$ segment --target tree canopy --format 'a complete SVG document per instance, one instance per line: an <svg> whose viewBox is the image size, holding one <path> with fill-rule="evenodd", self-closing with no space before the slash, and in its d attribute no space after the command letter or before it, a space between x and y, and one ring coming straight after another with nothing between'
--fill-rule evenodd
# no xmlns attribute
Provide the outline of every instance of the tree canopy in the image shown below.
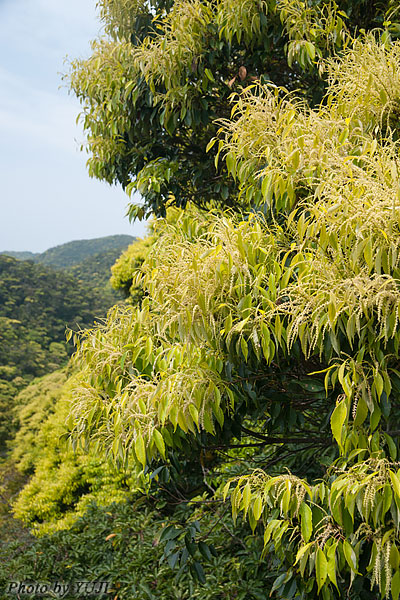
<svg viewBox="0 0 400 600"><path fill-rule="evenodd" d="M144 208L131 208L131 215L155 211L153 243L132 281L144 291L139 305L111 310L105 324L81 336L75 361L79 369L70 424L74 440L100 448L122 466L132 459L142 471L142 491L166 501L172 513L175 505L230 501L234 520L241 516L264 542L263 556L273 564L277 575L271 590L278 598L400 598L400 471L398 462L399 376L399 210L398 131L400 100L400 43L395 40L400 27L396 20L397 5L359 2L239 1L148 3L103 0L100 5L108 36L94 43L92 59L74 62L70 83L83 102L91 175L135 187L144 195ZM165 532L165 553L184 569L191 554L190 535L182 548L174 542L174 524Z"/></svg>
<svg viewBox="0 0 400 600"><path fill-rule="evenodd" d="M321 72L321 60L347 47L356 33L379 26L392 14L382 3L365 0L322 1L304 2L300 0L226 0L213 1L170 0L102 0L98 3L106 34L92 43L93 54L89 59L72 61L69 77L71 87L82 103L82 122L87 135L88 165L90 175L112 183L120 183L129 191L139 190L145 205L131 206L131 217L148 215L153 212L164 217L166 205L171 202L183 208L189 201L203 207L218 206L244 207L249 205L237 197L238 190L222 162L216 171L214 164L216 150L207 153L207 145L218 129L217 119L229 119L231 108L229 100L233 92L238 92L256 80L297 91L312 105L318 104L326 89L327 80Z"/></svg>

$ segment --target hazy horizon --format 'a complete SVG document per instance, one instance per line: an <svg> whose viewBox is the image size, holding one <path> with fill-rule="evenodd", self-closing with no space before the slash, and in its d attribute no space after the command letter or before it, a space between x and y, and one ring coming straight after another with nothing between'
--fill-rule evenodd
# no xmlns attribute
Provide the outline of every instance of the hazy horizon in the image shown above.
<svg viewBox="0 0 400 600"><path fill-rule="evenodd" d="M3 254L7 252L29 252L33 254L40 254L48 250L74 242L79 242L88 241L110 237L118 236L122 235L126 236L126 235L134 237L140 237L129 233L112 233L105 236L99 236L87 238L71 239L56 245L46 248L41 252L37 252L26 248L22 249L14 249L6 248L0 249L0 254Z"/></svg>

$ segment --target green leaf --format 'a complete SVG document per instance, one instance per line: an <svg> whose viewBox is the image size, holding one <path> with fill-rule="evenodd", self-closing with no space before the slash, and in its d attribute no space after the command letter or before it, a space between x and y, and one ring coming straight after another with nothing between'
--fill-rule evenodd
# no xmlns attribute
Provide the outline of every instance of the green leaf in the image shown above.
<svg viewBox="0 0 400 600"><path fill-rule="evenodd" d="M180 551L178 551L174 553L169 555L167 559L169 565L171 569L174 569L177 563L178 559L180 555Z"/></svg>
<svg viewBox="0 0 400 600"><path fill-rule="evenodd" d="M153 347L153 343L151 337L148 337L145 344L145 352L146 358L149 358L151 354Z"/></svg>
<svg viewBox="0 0 400 600"><path fill-rule="evenodd" d="M400 499L400 483L399 479L396 474L392 471L390 470L389 472L391 481L392 483L393 489L397 497Z"/></svg>
<svg viewBox="0 0 400 600"><path fill-rule="evenodd" d="M165 445L163 437L161 433L156 429L155 429L153 433L153 438L156 446L159 452L164 459L165 459Z"/></svg>
<svg viewBox="0 0 400 600"><path fill-rule="evenodd" d="M255 500L252 508L254 516L255 519L258 520L260 519L263 509L263 507L262 500L260 496L257 496L257 498Z"/></svg>
<svg viewBox="0 0 400 600"><path fill-rule="evenodd" d="M315 543L316 542L309 542L309 543L303 546L301 546L297 553L296 558L296 560L294 564L298 564L296 563L299 562L306 552L309 552L311 548Z"/></svg>
<svg viewBox="0 0 400 600"><path fill-rule="evenodd" d="M285 581L287 577L287 573L284 573L277 577L274 582L271 590L270 595L271 596L273 592L275 592Z"/></svg>
<svg viewBox="0 0 400 600"><path fill-rule="evenodd" d="M199 541L198 544L199 551L206 560L210 560L212 559L212 555L208 545L204 542L203 541Z"/></svg>
<svg viewBox="0 0 400 600"><path fill-rule="evenodd" d="M145 445L144 440L141 434L138 434L138 435L135 442L135 451L137 458L142 465L144 468L146 464L146 456Z"/></svg>
<svg viewBox="0 0 400 600"><path fill-rule="evenodd" d="M223 496L223 500L225 501L230 488L230 481L228 481L225 485L222 492Z"/></svg>
<svg viewBox="0 0 400 600"><path fill-rule="evenodd" d="M242 337L240 341L241 349L245 360L247 363L248 355L248 346L246 340Z"/></svg>
<svg viewBox="0 0 400 600"><path fill-rule="evenodd" d="M325 583L328 575L328 565L326 557L322 549L318 548L316 555L316 576L318 588L318 594Z"/></svg>
<svg viewBox="0 0 400 600"><path fill-rule="evenodd" d="M214 145L217 141L217 138L213 137L208 143L206 147L207 154Z"/></svg>
<svg viewBox="0 0 400 600"><path fill-rule="evenodd" d="M181 531L177 529L176 529L174 525L170 525L162 529L159 539L160 542L162 542L177 538L180 535Z"/></svg>
<svg viewBox="0 0 400 600"><path fill-rule="evenodd" d="M230 172L233 176L235 175L236 163L234 155L232 153L228 153L225 158L226 163L229 174Z"/></svg>
<svg viewBox="0 0 400 600"><path fill-rule="evenodd" d="M195 424L199 427L199 414L197 409L194 404L190 404L189 407L189 412Z"/></svg>
<svg viewBox="0 0 400 600"><path fill-rule="evenodd" d="M289 509L291 497L290 490L287 486L282 496L281 503L281 509L283 513L287 514Z"/></svg>
<svg viewBox="0 0 400 600"><path fill-rule="evenodd" d="M122 356L121 357L120 363L121 369L122 371L124 368L125 360L126 360L128 353L129 352L124 352Z"/></svg>
<svg viewBox="0 0 400 600"><path fill-rule="evenodd" d="M206 579L202 565L199 562L195 561L193 565L195 573L196 576L200 583L203 584L206 582Z"/></svg>
<svg viewBox="0 0 400 600"><path fill-rule="evenodd" d="M336 552L337 542L335 542L327 548L327 564L328 578L338 590L336 575Z"/></svg>
<svg viewBox="0 0 400 600"><path fill-rule="evenodd" d="M397 600L399 599L400 589L400 572L398 569L394 574L392 578L391 585L391 591L393 600Z"/></svg>
<svg viewBox="0 0 400 600"><path fill-rule="evenodd" d="M400 553L395 544L392 544L390 552L390 564L392 568L396 571L399 569L400 563Z"/></svg>
<svg viewBox="0 0 400 600"><path fill-rule="evenodd" d="M389 453L392 460L395 461L397 456L397 449L396 445L391 436L385 433L384 432L384 436L389 449Z"/></svg>
<svg viewBox="0 0 400 600"><path fill-rule="evenodd" d="M346 560L350 568L353 572L357 572L357 560L355 552L350 543L346 540L344 540L343 543L343 549Z"/></svg>
<svg viewBox="0 0 400 600"><path fill-rule="evenodd" d="M311 60L313 60L315 59L316 51L314 44L310 42L306 41L305 44L304 43L307 53Z"/></svg>
<svg viewBox="0 0 400 600"><path fill-rule="evenodd" d="M354 420L354 424L355 426L359 426L363 424L368 414L368 408L367 404L362 396L361 396L358 401L356 413L356 416Z"/></svg>
<svg viewBox="0 0 400 600"><path fill-rule="evenodd" d="M197 544L188 539L186 535L185 540L185 545L189 553L192 557L195 555L197 548Z"/></svg>
<svg viewBox="0 0 400 600"><path fill-rule="evenodd" d="M301 517L301 531L304 541L308 542L311 536L312 532L312 511L310 507L304 501L300 507L299 513Z"/></svg>
<svg viewBox="0 0 400 600"><path fill-rule="evenodd" d="M209 80L213 82L215 81L215 79L212 73L209 68L205 68L205 70L204 71Z"/></svg>
<svg viewBox="0 0 400 600"><path fill-rule="evenodd" d="M347 415L347 408L346 401L342 400L335 408L332 414L331 419L331 427L333 436L337 442L340 448L343 449L342 440L342 431Z"/></svg>
<svg viewBox="0 0 400 600"><path fill-rule="evenodd" d="M250 485L247 481L247 483L244 488L243 493L243 508L246 515L247 512L250 504L251 498L251 490Z"/></svg>

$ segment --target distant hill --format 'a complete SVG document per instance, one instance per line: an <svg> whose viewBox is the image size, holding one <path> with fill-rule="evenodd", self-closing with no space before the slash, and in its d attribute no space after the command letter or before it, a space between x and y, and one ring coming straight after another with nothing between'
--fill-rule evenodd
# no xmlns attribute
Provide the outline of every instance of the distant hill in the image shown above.
<svg viewBox="0 0 400 600"><path fill-rule="evenodd" d="M111 250L120 250L130 245L136 239L132 236L126 235L114 235L105 237L87 240L77 240L51 248L35 258L35 261L45 265L52 266L56 268L64 268L79 264L84 260L94 255Z"/></svg>
<svg viewBox="0 0 400 600"><path fill-rule="evenodd" d="M104 317L109 307L121 299L121 295L110 286L111 267L123 252L136 239L128 235L115 235L91 240L77 240L51 248L43 253L19 252L0 252L0 457L2 442L11 434L12 422L10 412L15 395L34 378L55 370L66 363L73 347L65 342L65 326L75 328L91 327L95 317Z"/></svg>
<svg viewBox="0 0 400 600"><path fill-rule="evenodd" d="M65 327L76 329L92 326L94 319L104 317L108 309L116 300L114 295L103 284L97 285L97 277L90 283L88 270L88 282L75 278L67 269L61 270L27 261L18 260L12 257L0 255L0 456L2 443L11 431L12 423L10 412L15 395L34 378L53 371L66 364L73 349L72 345L65 342Z"/></svg>
<svg viewBox="0 0 400 600"><path fill-rule="evenodd" d="M86 240L77 240L62 244L49 249L42 253L23 252L11 251L4 251L0 254L8 255L21 260L32 260L38 263L56 268L67 268L81 263L87 258L97 254L113 250L120 250L116 253L115 260L119 255L119 253L133 242L135 238L129 235L114 235L104 237Z"/></svg>
<svg viewBox="0 0 400 600"><path fill-rule="evenodd" d="M120 256L122 252L126 250L126 246L107 250L88 256L78 264L72 266L64 270L77 278L80 282L84 282L92 285L95 287L102 287L110 291L116 299L120 299L121 295L116 293L112 288L109 282L111 275L111 268Z"/></svg>
<svg viewBox="0 0 400 600"><path fill-rule="evenodd" d="M5 251L0 254L5 255L21 260L36 260L36 257L40 256L40 253L34 253L27 251Z"/></svg>

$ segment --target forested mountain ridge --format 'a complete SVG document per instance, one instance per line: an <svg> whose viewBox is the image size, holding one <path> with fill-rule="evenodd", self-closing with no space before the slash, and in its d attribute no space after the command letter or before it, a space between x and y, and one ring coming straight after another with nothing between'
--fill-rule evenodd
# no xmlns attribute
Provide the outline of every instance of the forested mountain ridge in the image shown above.
<svg viewBox="0 0 400 600"><path fill-rule="evenodd" d="M120 254L120 252L136 239L133 236L120 234L91 239L80 240L76 240L50 248L42 253L34 253L26 251L4 251L0 254L8 255L21 260L29 260L46 265L52 266L56 268L67 268L78 264L87 258L96 254L112 250L118 251L116 257Z"/></svg>
<svg viewBox="0 0 400 600"><path fill-rule="evenodd" d="M108 309L116 300L115 295L102 284L85 282L76 278L72 274L28 261L23 261L0 254L0 406L1 410L0 437L1 442L6 437L10 428L9 412L12 406L14 395L34 378L53 371L66 363L72 351L72 345L67 346L65 339L66 326L75 329L90 327L96 317L104 317Z"/></svg>
<svg viewBox="0 0 400 600"><path fill-rule="evenodd" d="M1 255L6 255L19 260L32 260L36 261L36 257L40 256L40 253L35 253L28 251L3 251L2 250Z"/></svg>
<svg viewBox="0 0 400 600"><path fill-rule="evenodd" d="M119 258L122 252L126 250L128 246L123 246L113 249L108 249L86 257L79 263L65 269L65 271L77 278L78 280L97 287L101 286L106 290L112 291L114 299L118 297L112 289L110 284L111 268Z"/></svg>
<svg viewBox="0 0 400 600"><path fill-rule="evenodd" d="M96 294L102 296L105 303L110 306L119 300L120 296L110 285L111 268L121 255L136 238L126 235L115 235L100 238L85 240L76 240L51 248L40 254L25 251L19 252L8 252L0 253L0 256L10 256L18 260L29 260L57 269L61 269L73 276L79 281L89 285Z"/></svg>

